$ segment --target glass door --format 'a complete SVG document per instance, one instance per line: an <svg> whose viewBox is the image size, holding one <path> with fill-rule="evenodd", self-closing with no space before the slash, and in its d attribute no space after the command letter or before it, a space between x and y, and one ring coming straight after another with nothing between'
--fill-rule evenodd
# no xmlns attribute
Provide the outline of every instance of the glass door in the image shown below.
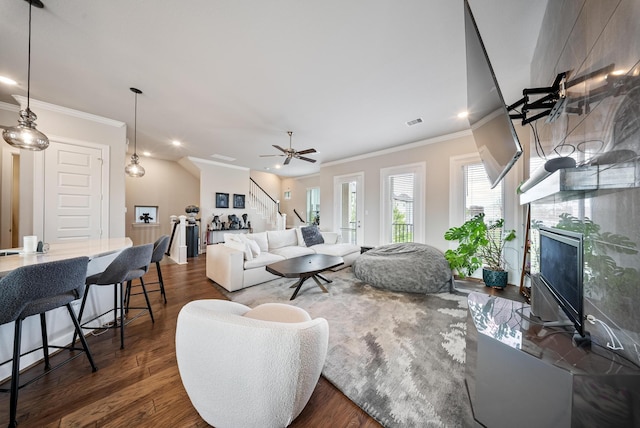
<svg viewBox="0 0 640 428"><path fill-rule="evenodd" d="M334 178L334 195L335 217L339 232L341 233L343 242L362 245L364 238L363 210L364 205L363 179L363 173L359 173L354 175L344 176L338 176Z"/></svg>

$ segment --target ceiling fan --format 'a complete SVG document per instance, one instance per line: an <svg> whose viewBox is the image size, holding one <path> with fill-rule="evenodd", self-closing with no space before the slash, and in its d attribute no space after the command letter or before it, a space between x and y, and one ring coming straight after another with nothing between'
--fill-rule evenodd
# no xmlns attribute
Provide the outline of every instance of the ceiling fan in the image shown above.
<svg viewBox="0 0 640 428"><path fill-rule="evenodd" d="M288 165L292 158L303 160L308 162L315 163L317 160L306 157L300 155L302 155L313 153L317 152L314 148L304 149L306 150L297 151L292 148L291 141L292 136L293 132L291 131L286 132L290 138L290 144L288 149L283 148L277 145L272 146L283 152L282 154L266 155L260 155L260 157L282 156L286 156L284 161L284 165Z"/></svg>

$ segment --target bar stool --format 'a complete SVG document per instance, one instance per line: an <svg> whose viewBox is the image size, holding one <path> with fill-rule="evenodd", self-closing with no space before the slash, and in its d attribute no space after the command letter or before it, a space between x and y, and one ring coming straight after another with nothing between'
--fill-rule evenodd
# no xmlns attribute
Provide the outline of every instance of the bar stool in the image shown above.
<svg viewBox="0 0 640 428"><path fill-rule="evenodd" d="M80 328L79 322L70 304L82 295L87 271L88 257L79 257L75 258L20 267L0 279L0 325L15 321L13 353L12 359L2 362L0 365L12 362L12 369L10 389L0 389L3 392L10 392L10 416L9 427L16 427L18 390L36 381L48 373L83 354L81 352L52 367L49 360L49 348L76 350L84 351L94 372L97 370L85 339ZM48 344L45 313L64 305L67 309L74 326L74 338L69 346L56 346ZM40 314L42 347L20 354L21 344L22 323L27 317ZM35 378L21 385L19 383L20 357L42 349L44 355L45 371ZM82 348L74 347L76 334L80 337Z"/></svg>
<svg viewBox="0 0 640 428"><path fill-rule="evenodd" d="M131 309L147 309L153 323L154 317L142 277L148 270L153 250L153 244L147 244L127 248L120 252L103 272L90 276L86 278L86 287L78 317L81 323L81 328L95 330L114 328L120 328L121 349L124 349L124 335L125 325L142 315L143 311L125 323L125 284L135 279L140 279L147 306L146 308L138 307ZM82 319L89 291L92 285L102 286L109 285L114 285L114 304L113 308L82 323ZM113 323L109 325L88 326L91 322L113 311ZM120 320L118 320L118 308L120 312Z"/></svg>
<svg viewBox="0 0 640 428"><path fill-rule="evenodd" d="M158 277L158 281L146 283L147 293L154 292L160 292L166 305L167 301L160 264L168 248L170 240L170 235L163 235L155 241L151 259L151 263L155 263ZM128 282L126 296L126 309L129 310L130 297L132 296L144 294L140 292L134 293L130 292L132 288L131 282ZM149 285L159 284L159 289L149 290ZM133 287L138 287L141 285L135 285Z"/></svg>

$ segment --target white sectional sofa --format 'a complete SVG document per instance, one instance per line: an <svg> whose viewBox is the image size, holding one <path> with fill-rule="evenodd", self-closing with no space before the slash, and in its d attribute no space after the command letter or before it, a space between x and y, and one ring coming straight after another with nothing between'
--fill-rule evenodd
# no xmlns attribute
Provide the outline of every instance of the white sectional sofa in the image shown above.
<svg viewBox="0 0 640 428"><path fill-rule="evenodd" d="M325 242L307 247L303 238L300 228L277 231L271 231L242 235L234 234L225 235L225 243L221 244L209 245L206 252L206 274L208 278L214 281L229 291L233 291L275 279L279 277L266 271L265 266L275 262L294 257L317 253L342 257L345 263L338 268L349 267L360 254L360 247L353 244L341 243L339 234L332 232L320 232Z"/></svg>

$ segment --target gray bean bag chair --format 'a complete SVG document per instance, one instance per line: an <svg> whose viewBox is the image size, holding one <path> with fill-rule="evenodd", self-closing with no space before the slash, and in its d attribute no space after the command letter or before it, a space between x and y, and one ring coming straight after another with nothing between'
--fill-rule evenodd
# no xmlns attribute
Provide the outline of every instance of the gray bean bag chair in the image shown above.
<svg viewBox="0 0 640 428"><path fill-rule="evenodd" d="M441 251L429 245L416 243L399 243L380 246L370 250L359 256L353 263L353 272L358 279L375 287L396 291L418 293L437 293L453 291L453 276L449 265Z"/></svg>

